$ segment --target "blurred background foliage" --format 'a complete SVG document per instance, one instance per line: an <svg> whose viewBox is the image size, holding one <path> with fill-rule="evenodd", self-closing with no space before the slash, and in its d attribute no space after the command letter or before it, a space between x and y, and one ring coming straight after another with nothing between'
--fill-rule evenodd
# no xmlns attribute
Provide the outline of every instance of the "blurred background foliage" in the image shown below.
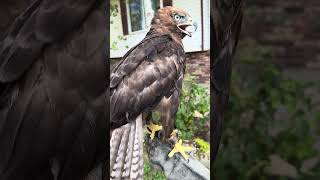
<svg viewBox="0 0 320 180"><path fill-rule="evenodd" d="M320 107L316 102L319 97L319 77L319 73L312 74L318 67L314 65L320 52L318 46L313 46L319 42L319 31L315 31L314 24L309 22L316 17L305 13L307 8L310 12L320 6L308 3L304 4L296 0L288 1L281 0L277 1L271 1L249 0L246 7L242 31L234 61L231 88L230 101L223 124L223 135L218 155L214 165L213 175L219 180L225 179L254 180L284 180L288 179L315 180L320 179L320 150L319 146L320 128ZM316 93L309 93L311 91Z"/></svg>
<svg viewBox="0 0 320 180"><path fill-rule="evenodd" d="M302 179L320 179L320 167L312 163L306 164L309 161L319 159L319 151L314 146L319 135L319 127L313 125L319 120L313 113L313 108L311 104L311 97L306 96L304 90L315 84L295 80L287 77L276 66L269 62L262 59L272 57L272 49L253 43L251 39L244 39L238 49L237 64L233 70L230 100L229 109L225 116L223 136L220 149L214 167L214 172L217 179L248 179L285 179L291 178ZM252 52L247 54L246 51Z"/></svg>

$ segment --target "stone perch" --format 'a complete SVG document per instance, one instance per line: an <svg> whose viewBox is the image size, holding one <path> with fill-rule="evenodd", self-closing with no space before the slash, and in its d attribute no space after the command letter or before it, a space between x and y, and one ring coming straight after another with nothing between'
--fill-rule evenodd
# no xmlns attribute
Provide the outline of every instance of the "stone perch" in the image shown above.
<svg viewBox="0 0 320 180"><path fill-rule="evenodd" d="M158 168L161 168L166 176L170 180L210 180L210 171L202 164L197 160L196 160L191 157L186 161L179 153L174 155L172 158L168 158L168 154L173 149L168 145L156 138L151 141L149 137L146 137L145 140L147 151L151 164Z"/></svg>

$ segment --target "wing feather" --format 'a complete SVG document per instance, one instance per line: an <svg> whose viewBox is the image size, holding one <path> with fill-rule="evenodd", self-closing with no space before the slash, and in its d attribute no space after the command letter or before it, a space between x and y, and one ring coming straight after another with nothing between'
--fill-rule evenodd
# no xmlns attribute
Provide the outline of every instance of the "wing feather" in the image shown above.
<svg viewBox="0 0 320 180"><path fill-rule="evenodd" d="M74 30L58 32L54 35L47 31L47 40L43 34L38 37L47 42L56 39L52 44L47 44L45 49L41 51L38 57L32 55L23 57L13 56L7 59L3 59L3 47L0 47L0 73L12 72L18 76L15 72L24 73L16 66L9 67L11 62L22 66L30 60L34 61L19 80L6 83L8 85L3 94L0 94L0 180L31 179L43 179L41 173L49 173L45 170L50 164L49 160L57 159L60 166L59 179L80 179L107 155L105 143L107 139L106 134L107 127L106 122L106 111L109 96L105 95L108 88L104 84L107 78L104 53L106 42L105 38L106 30L104 20L104 7L98 5L87 15L80 6L78 11L73 13L85 13L76 18L86 17ZM6 44L14 54L22 54L28 49L14 49L19 45L16 41ZM24 38L23 28L17 31L18 34L7 34L7 38L12 35L12 38ZM72 22L61 29L76 25L75 21L65 17L58 22L64 24L64 20ZM87 4L89 10L96 1L89 2L77 1L79 6ZM7 71L2 71L3 64L6 60L10 61ZM36 33L36 28L25 33ZM38 5L31 14L39 11ZM42 0L41 6L46 2L53 2ZM46 8L57 7L56 4ZM29 26L25 23L22 23L23 27ZM64 38L57 40L63 36L67 35Z"/></svg>
<svg viewBox="0 0 320 180"><path fill-rule="evenodd" d="M117 86L122 80L124 76L128 75L135 70L140 63L145 60L148 59L152 58L151 54L157 52L158 47L160 48L158 49L163 49L167 42L170 42L171 38L167 35L159 37L155 36L147 37L137 45L131 49L127 52L119 63L113 70L110 79L110 88L113 88Z"/></svg>
<svg viewBox="0 0 320 180"><path fill-rule="evenodd" d="M211 97L212 107L214 107L210 112L213 120L211 125L211 132L213 132L213 147L211 152L212 154L213 160L216 158L219 146L219 144L222 132L222 124L226 107L229 97L232 60L238 41L241 28L243 13L244 0L235 0L231 1L221 0L214 0L212 3L211 13L211 17L212 31L214 35L211 40L211 48L214 52L213 53L213 62L210 66L211 86L212 92Z"/></svg>
<svg viewBox="0 0 320 180"><path fill-rule="evenodd" d="M82 21L87 15L95 4L95 1L75 1L69 0L58 2L51 0L35 0L12 24L5 37L0 48L0 81L5 82L10 82L19 78L31 65L40 55L45 45L52 43L61 38L73 29L79 26Z"/></svg>

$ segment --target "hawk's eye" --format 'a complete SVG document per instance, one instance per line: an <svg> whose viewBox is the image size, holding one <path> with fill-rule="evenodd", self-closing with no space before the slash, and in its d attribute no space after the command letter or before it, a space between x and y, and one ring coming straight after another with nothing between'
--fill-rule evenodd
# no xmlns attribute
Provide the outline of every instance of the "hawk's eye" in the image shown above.
<svg viewBox="0 0 320 180"><path fill-rule="evenodd" d="M177 21L179 21L181 17L180 15L176 14L175 16L174 14L174 19Z"/></svg>

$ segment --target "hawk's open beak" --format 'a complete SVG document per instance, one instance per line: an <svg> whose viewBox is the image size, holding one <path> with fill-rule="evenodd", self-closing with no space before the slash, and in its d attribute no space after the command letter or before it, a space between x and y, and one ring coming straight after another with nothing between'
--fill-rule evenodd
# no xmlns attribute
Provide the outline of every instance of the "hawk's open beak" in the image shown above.
<svg viewBox="0 0 320 180"><path fill-rule="evenodd" d="M196 22L192 22L194 21L190 18L190 20L186 23L179 24L177 27L184 33L190 37L192 37L192 33L194 33L197 29L198 26Z"/></svg>

